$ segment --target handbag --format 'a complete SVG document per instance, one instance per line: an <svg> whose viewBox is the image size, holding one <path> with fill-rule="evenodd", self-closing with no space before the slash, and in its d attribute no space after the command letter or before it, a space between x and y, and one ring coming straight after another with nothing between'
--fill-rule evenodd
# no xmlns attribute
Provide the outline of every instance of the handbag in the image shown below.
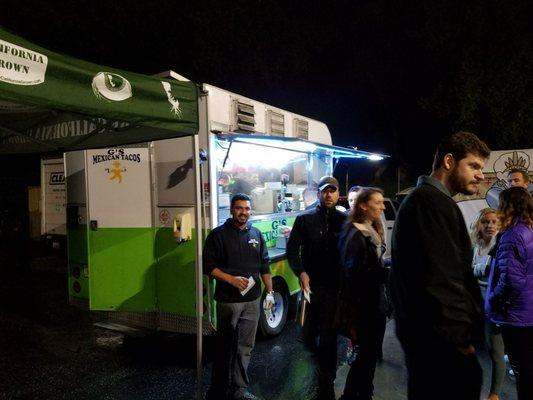
<svg viewBox="0 0 533 400"><path fill-rule="evenodd" d="M339 334L353 341L357 339L358 324L359 318L359 313L357 304L349 301L342 297L339 297L335 314L334 322L334 326Z"/></svg>

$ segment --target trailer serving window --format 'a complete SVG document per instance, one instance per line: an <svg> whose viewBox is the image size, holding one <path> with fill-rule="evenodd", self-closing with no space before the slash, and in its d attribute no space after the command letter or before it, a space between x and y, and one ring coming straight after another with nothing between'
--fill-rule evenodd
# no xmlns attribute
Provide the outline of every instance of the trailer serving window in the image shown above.
<svg viewBox="0 0 533 400"><path fill-rule="evenodd" d="M238 193L248 194L252 199L253 219L259 219L278 214L291 214L303 210L311 203L316 200L316 189L318 180L323 176L332 173L332 158L328 154L313 152L309 142L299 141L300 145L295 147L294 142L283 143L279 142L274 146L270 140L247 140L243 138L227 137L220 135L215 140L217 188L218 192L218 224L223 223L229 216L230 197Z"/></svg>

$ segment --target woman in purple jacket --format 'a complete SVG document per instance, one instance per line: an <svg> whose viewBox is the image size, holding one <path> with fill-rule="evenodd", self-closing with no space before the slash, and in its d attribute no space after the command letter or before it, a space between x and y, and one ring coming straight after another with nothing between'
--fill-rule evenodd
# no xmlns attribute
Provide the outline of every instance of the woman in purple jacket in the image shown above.
<svg viewBox="0 0 533 400"><path fill-rule="evenodd" d="M530 194L524 189L520 187L514 187L501 192L499 209L501 221L501 234L494 263L489 278L490 286L486 301L487 311L492 321L501 326L506 351L509 356L511 364L517 377L518 400L533 400L533 200Z"/></svg>

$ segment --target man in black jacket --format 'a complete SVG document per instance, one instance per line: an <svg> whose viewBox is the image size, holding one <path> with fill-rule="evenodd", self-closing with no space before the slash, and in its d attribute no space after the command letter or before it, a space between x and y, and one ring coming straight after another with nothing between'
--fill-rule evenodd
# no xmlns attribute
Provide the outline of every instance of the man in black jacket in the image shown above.
<svg viewBox="0 0 533 400"><path fill-rule="evenodd" d="M264 308L272 308L275 302L272 289L272 281L269 266L269 257L265 241L260 231L248 222L251 210L250 197L244 194L235 194L231 200L231 217L222 225L212 230L206 239L204 250L204 273L216 279L215 300L217 300L217 345L215 359L212 371L212 383L207 395L208 400L255 400L259 398L247 390L249 382L247 370L255 340L257 326L259 318L261 289L259 278L264 282L267 292Z"/></svg>
<svg viewBox="0 0 533 400"><path fill-rule="evenodd" d="M442 142L436 150L432 175L419 177L417 186L402 203L395 222L392 240L391 292L395 313L397 334L405 353L408 372L408 396L409 400L446 399L479 400L482 375L480 366L475 354L474 346L483 342L483 308L479 287L473 275L471 266L472 256L471 244L461 211L452 198L457 192L469 195L477 192L479 184L484 178L482 170L490 152L486 144L470 133L458 132Z"/></svg>
<svg viewBox="0 0 533 400"><path fill-rule="evenodd" d="M316 327L319 337L318 353L319 373L319 399L331 400L335 398L333 387L336 372L337 352L337 337L333 322L335 312L339 281L339 256L337 246L338 236L345 219L345 214L335 208L339 197L338 182L333 176L324 176L318 183L318 196L319 203L314 209L308 210L297 217L293 226L287 246L287 255L290 266L294 272L299 278L302 291L310 294L310 303L308 323Z"/></svg>

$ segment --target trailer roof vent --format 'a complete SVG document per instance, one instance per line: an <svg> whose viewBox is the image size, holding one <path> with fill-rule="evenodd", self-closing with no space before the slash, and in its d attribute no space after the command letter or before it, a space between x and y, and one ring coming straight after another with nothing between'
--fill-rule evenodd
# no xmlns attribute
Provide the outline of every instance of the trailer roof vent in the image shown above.
<svg viewBox="0 0 533 400"><path fill-rule="evenodd" d="M240 100L235 99L233 104L234 108L234 119L233 130L239 131L254 132L255 130L255 113L253 104L246 103Z"/></svg>
<svg viewBox="0 0 533 400"><path fill-rule="evenodd" d="M267 133L271 135L278 136L284 136L284 114L276 112L271 110L267 110Z"/></svg>
<svg viewBox="0 0 533 400"><path fill-rule="evenodd" d="M308 121L300 119L295 118L293 124L293 136L301 139L308 140Z"/></svg>

